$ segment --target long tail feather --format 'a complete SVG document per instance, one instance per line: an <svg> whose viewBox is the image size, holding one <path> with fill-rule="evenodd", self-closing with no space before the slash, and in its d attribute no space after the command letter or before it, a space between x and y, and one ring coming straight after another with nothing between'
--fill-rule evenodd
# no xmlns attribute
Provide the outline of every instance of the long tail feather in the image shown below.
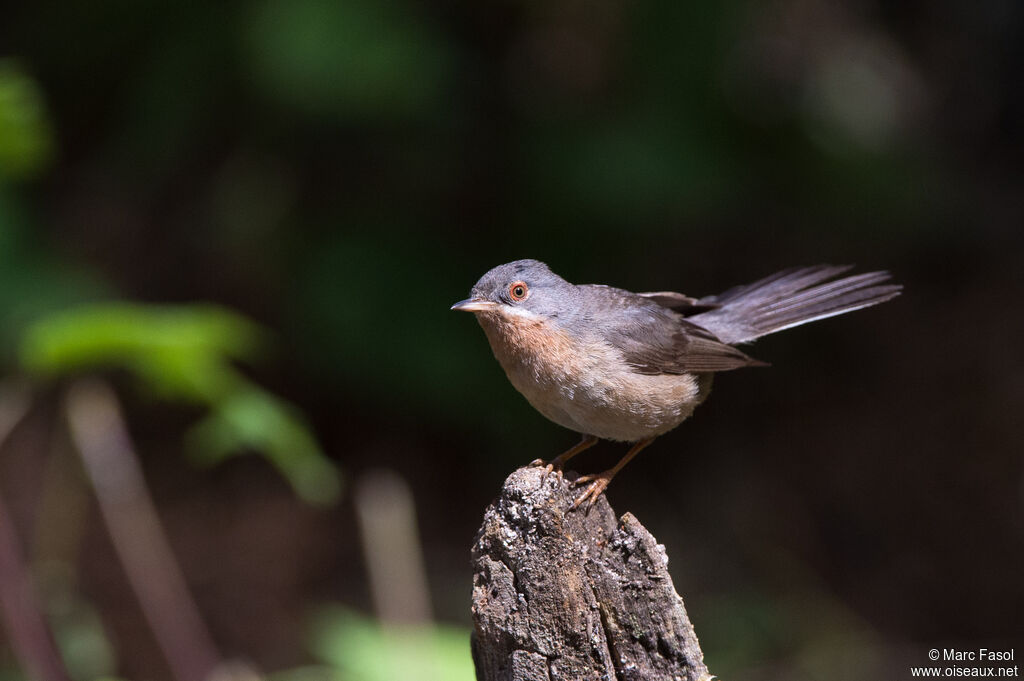
<svg viewBox="0 0 1024 681"><path fill-rule="evenodd" d="M850 266L819 265L814 267L796 268L780 272L748 285L735 287L721 294L700 299L699 305L715 305L715 309L692 316L690 320L714 333L723 342L731 344L747 342L774 332L881 303L898 295L903 287L885 283L891 276L886 272L873 272L835 279L839 275L849 270Z"/></svg>

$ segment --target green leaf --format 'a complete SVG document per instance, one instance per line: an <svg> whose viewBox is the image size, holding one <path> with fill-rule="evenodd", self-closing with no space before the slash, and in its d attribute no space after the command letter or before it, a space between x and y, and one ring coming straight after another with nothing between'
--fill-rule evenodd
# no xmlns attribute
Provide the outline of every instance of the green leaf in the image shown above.
<svg viewBox="0 0 1024 681"><path fill-rule="evenodd" d="M310 503L325 504L336 501L341 491L340 479L335 468L322 454L310 431L295 410L270 394L255 387L248 387L215 405L211 414L190 430L187 436L188 447L204 463L216 462L232 454L247 450L257 450L269 459L289 481L299 496Z"/></svg>
<svg viewBox="0 0 1024 681"><path fill-rule="evenodd" d="M345 681L393 681L397 679L415 679L419 681L473 681L475 677L470 651L468 630L448 625L401 626L397 625L383 626L373 620L341 607L332 607L322 611L316 619L313 629L313 648L316 655L329 664L337 668Z"/></svg>
<svg viewBox="0 0 1024 681"><path fill-rule="evenodd" d="M55 375L99 367L126 367L136 372L160 396L171 399L211 403L231 393L238 379L228 360L252 357L260 346L261 335L255 325L230 311L212 306L161 307L119 303L81 306L49 315L29 326L20 345L20 359L24 368L36 374Z"/></svg>

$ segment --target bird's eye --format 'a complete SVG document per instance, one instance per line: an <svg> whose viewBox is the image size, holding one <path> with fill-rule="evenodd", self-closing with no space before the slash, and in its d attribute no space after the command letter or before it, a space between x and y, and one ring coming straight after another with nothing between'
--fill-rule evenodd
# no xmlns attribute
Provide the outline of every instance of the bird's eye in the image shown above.
<svg viewBox="0 0 1024 681"><path fill-rule="evenodd" d="M529 290L525 282L518 281L511 284L508 289L510 297L513 301L522 301L527 297Z"/></svg>

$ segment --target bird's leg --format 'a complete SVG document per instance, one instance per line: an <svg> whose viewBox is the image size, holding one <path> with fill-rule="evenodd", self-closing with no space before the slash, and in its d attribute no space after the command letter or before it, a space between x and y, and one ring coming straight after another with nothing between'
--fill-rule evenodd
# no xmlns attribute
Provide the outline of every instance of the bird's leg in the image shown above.
<svg viewBox="0 0 1024 681"><path fill-rule="evenodd" d="M579 485L587 482L591 483L584 492L574 502L571 508L575 509L588 500L588 508L593 505L608 486L615 475L632 459L643 449L653 442L655 437L637 441L615 466L601 473L582 476L573 482L573 485Z"/></svg>
<svg viewBox="0 0 1024 681"><path fill-rule="evenodd" d="M558 456L550 462L545 464L544 460L538 459L531 462L530 466L542 466L546 469L546 473L550 473L554 470L561 472L562 468L572 457L589 448L598 442L598 438L592 435L584 434L580 442Z"/></svg>

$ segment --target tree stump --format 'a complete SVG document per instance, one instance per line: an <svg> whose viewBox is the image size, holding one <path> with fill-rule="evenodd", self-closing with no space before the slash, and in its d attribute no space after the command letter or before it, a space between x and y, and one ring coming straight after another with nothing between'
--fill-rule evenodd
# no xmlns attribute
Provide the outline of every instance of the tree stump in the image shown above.
<svg viewBox="0 0 1024 681"><path fill-rule="evenodd" d="M472 551L474 573L472 650L478 681L663 680L707 681L712 678L703 662L703 655L683 604L668 573L665 550L631 513L618 520L603 494L591 509L568 510L580 490L556 473L546 474L542 467L521 468L508 477L498 497L487 509Z"/></svg>

